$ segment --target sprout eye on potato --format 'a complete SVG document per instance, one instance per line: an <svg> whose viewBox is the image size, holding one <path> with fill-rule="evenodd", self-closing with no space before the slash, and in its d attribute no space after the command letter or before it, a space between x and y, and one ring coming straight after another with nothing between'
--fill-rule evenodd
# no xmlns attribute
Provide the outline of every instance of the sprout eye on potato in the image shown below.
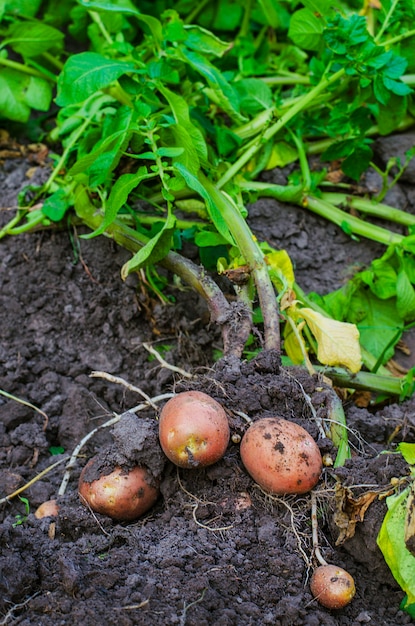
<svg viewBox="0 0 415 626"><path fill-rule="evenodd" d="M181 392L169 400L162 409L159 420L159 437L161 446L166 456L177 466L185 468L194 468L200 466L208 466L218 461L225 454L230 438L230 431L227 416L222 406L207 394L197 391Z"/></svg>
<svg viewBox="0 0 415 626"><path fill-rule="evenodd" d="M241 442L240 451L242 461L246 469L256 483L269 493L280 495L285 494L302 494L311 490L318 482L322 469L322 458L317 444L308 432L298 424L276 417L274 418L262 418L252 423L244 435Z"/></svg>
<svg viewBox="0 0 415 626"><path fill-rule="evenodd" d="M137 466L128 471L124 471L121 467L117 467L110 473L90 482L85 479L86 471L97 461L93 457L81 472L78 489L81 501L91 507L93 511L106 515L117 521L131 521L138 518L149 510L156 501L159 495L159 489L152 482L149 472L145 467Z"/></svg>
<svg viewBox="0 0 415 626"><path fill-rule="evenodd" d="M356 591L353 577L344 569L335 565L328 564L317 567L312 576L310 583L310 589L313 595L320 604L330 609L339 609L348 605L354 597Z"/></svg>

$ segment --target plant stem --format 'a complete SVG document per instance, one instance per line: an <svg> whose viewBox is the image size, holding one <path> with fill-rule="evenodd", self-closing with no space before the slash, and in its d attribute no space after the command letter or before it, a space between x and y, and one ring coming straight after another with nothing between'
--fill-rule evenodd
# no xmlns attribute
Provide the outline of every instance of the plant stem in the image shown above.
<svg viewBox="0 0 415 626"><path fill-rule="evenodd" d="M369 372L361 371L355 374L351 374L346 370L339 368L315 365L315 369L331 379L336 386L358 390L365 390L380 394L385 394L394 396L399 398L402 391L402 379L391 375L388 376L376 374Z"/></svg>
<svg viewBox="0 0 415 626"><path fill-rule="evenodd" d="M290 73L278 75L261 77L262 82L266 83L270 86L287 85L310 85L310 79L308 76Z"/></svg>
<svg viewBox="0 0 415 626"><path fill-rule="evenodd" d="M362 198L341 193L334 193L328 192L322 194L321 199L336 205L345 205L350 208L356 209L366 214L371 215L390 221L409 226L415 225L415 216L399 209L378 202L373 200L369 200Z"/></svg>
<svg viewBox="0 0 415 626"><path fill-rule="evenodd" d="M404 236L375 225L367 223L362 220L343 211L327 201L309 195L304 198L302 206L309 209L315 213L336 224L348 234L352 234L362 236L385 245L398 244L402 243Z"/></svg>
<svg viewBox="0 0 415 626"><path fill-rule="evenodd" d="M212 321L218 324L221 328L224 347L224 354L233 354L240 357L251 330L251 320L250 311L241 304L233 306L228 302L223 293L215 282L206 272L202 266L198 266L188 259L171 250L158 264L177 275L205 300L209 309ZM134 254L149 241L149 239L116 219L103 234ZM77 212L83 223L94 231L100 227L103 217L93 205L80 201ZM79 199L83 190L78 188L77 193Z"/></svg>
<svg viewBox="0 0 415 626"><path fill-rule="evenodd" d="M275 350L280 354L279 308L264 256L251 230L235 205L202 174L199 174L199 178L213 201L219 209L221 214L234 238L239 249L249 267L256 286L264 324L264 344L266 350Z"/></svg>
<svg viewBox="0 0 415 626"><path fill-rule="evenodd" d="M399 1L400 0L393 0L392 4L391 5L380 29L375 38L375 42L379 43L379 41L389 24L389 22L397 5Z"/></svg>
<svg viewBox="0 0 415 626"><path fill-rule="evenodd" d="M266 183L246 182L242 182L240 187L258 192L258 195L265 197L273 197L280 200L286 201L291 188L291 197L290 201L309 209L315 213L336 224L348 234L359 235L386 245L402 243L404 236L393 232L389 230L366 222L343 211L330 202L311 195L304 195L299 199L299 186L285 187L278 185L270 185Z"/></svg>
<svg viewBox="0 0 415 626"><path fill-rule="evenodd" d="M243 153L229 168L217 183L218 188L225 186L250 160L263 146L265 142L269 140L283 128L287 125L288 122L300 112L311 104L314 99L330 86L343 77L345 70L341 69L328 78L323 78L320 83L303 96L294 104L290 108L280 119L264 131L261 141L254 144Z"/></svg>
<svg viewBox="0 0 415 626"><path fill-rule="evenodd" d="M1 58L0 56L0 65L2 65L23 73L39 78L42 78L51 82L56 82L56 78L55 78L50 75L46 75L38 70L9 59Z"/></svg>

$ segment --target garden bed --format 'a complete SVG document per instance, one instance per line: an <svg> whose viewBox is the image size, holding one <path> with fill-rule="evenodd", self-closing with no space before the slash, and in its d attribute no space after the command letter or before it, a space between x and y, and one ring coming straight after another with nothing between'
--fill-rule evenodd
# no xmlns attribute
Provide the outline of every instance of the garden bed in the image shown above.
<svg viewBox="0 0 415 626"><path fill-rule="evenodd" d="M415 401L358 406L350 399L345 407L354 457L341 469L326 468L317 489L321 551L328 562L344 567L355 577L357 592L352 604L340 611L325 610L312 598L308 583L314 566L309 496L270 498L255 485L240 462L237 443L230 443L224 459L207 469L181 470L165 462L159 500L150 513L133 523L119 523L92 513L78 500L77 479L87 459L113 443L112 428L100 428L81 450L64 495L58 497L58 518L37 519L33 513L43 501L56 497L64 474L65 460L88 433L117 414L123 414L116 430L118 439L131 420L145 420L156 425L157 410L148 407L132 416L124 413L144 400L131 386L135 386L150 397L187 388L206 390L226 407L233 435L242 435L248 423L236 410L254 418L276 414L299 422L318 438L315 414L325 410L327 382L300 369L278 369L277 361L265 353L249 362L231 358L214 361L222 342L219 329L210 323L206 304L184 285L166 290L175 303L162 304L134 274L122 283L119 271L130 255L105 237L86 241L73 229L48 231L2 240L0 247L0 307L1 311L0 388L40 408L42 414L25 404L0 396L0 498L13 492L58 460L59 465L15 498L1 506L0 624L43 625L78 623L89 625L267 625L397 625L411 622L410 615L398 609L403 596L375 542L386 508L384 499L376 498L350 540L336 546L339 529L333 522L336 478L355 495L370 490L385 492L390 480L406 471L400 456L380 453L394 450L399 440L414 441ZM286 249L295 264L296 280L306 292L313 290L323 294L340 286L349 274L381 254L384 248L366 240L355 241L336 227L302 209L264 198L249 208L249 222L254 234L274 247ZM11 208L32 164L25 159L11 159L2 167L2 205ZM415 213L415 196L409 183L395 188L390 203ZM143 344L159 348L166 362L190 374L191 378L157 361ZM30 171L33 180L47 178L47 165L36 165ZM328 440L320 440L321 451L331 453ZM276 183L282 174L276 170L266 175ZM401 356L402 365L411 365L411 355Z"/></svg>

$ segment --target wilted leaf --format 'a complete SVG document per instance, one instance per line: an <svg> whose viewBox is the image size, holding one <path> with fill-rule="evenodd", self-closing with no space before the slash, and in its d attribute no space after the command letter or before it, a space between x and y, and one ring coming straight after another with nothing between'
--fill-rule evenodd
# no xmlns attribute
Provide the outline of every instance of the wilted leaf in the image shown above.
<svg viewBox="0 0 415 626"><path fill-rule="evenodd" d="M359 340L359 332L356 326L353 324L330 319L309 308L301 308L300 313L301 317L305 320L317 341L318 345L317 357L321 364L336 366L342 365L348 368L351 372L355 373L360 370L362 361Z"/></svg>
<svg viewBox="0 0 415 626"><path fill-rule="evenodd" d="M366 511L372 503L379 495L379 491L369 491L364 493L357 497L353 497L351 489L345 487L340 484L336 484L335 493L335 511L333 517L335 523L339 531L339 535L336 541L336 545L340 545L354 536L357 522L363 522Z"/></svg>

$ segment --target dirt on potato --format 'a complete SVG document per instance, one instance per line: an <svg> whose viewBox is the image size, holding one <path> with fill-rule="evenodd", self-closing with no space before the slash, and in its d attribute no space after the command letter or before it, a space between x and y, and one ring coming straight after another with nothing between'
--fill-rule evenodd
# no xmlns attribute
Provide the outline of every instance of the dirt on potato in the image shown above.
<svg viewBox="0 0 415 626"><path fill-rule="evenodd" d="M270 497L255 485L240 461L239 443L251 420L276 416L301 424L317 441L323 455L333 456L335 451L321 431L332 390L322 375L311 376L301 368L280 368L277 354L265 352L249 361L231 357L214 361L222 340L218 328L210 324L206 304L184 286L165 290L172 303L162 303L137 275L122 283L119 269L130 255L103 237L86 241L76 228L69 228L4 239L0 243L0 389L26 402L0 396L0 498L7 496L56 462L61 462L20 494L0 506L0 624L51 626L71 624L118 626L306 626L395 626L412 622L410 616L399 609L404 594L391 575L375 542L386 509L385 501L375 497L353 537L336 546L341 530L334 520L340 487L356 495L366 490L387 488L392 478L405 475L407 468L400 455L380 453L395 450L398 440L415 441L415 400L359 408L350 399L345 406L354 457L342 468L325 467L317 487L320 548L326 560L349 571L356 583L356 596L346 608L332 611L317 604L308 587L316 560L313 554L310 495ZM296 279L304 290L325 293L340 286L349 273L382 253L383 247L364 240L354 241L334 226L304 210L263 199L248 209L250 225L257 237L288 251L295 265ZM187 470L178 468L165 459L157 440L157 416L170 393L190 389L205 391L224 406L229 420L232 438L223 459L210 467ZM160 481L160 498L148 514L133 522L116 522L83 506L76 491L81 470L95 453L122 465L145 462ZM47 165L34 168L23 159L6 160L1 169L3 224L13 213L17 193L26 182L29 169L32 183L47 178ZM414 181L405 181L393 190L394 205L415 212ZM33 513L41 503L57 497L59 508L57 517L37 519ZM78 451L64 493L59 495L69 456L93 429L94 433ZM163 366L146 348L146 344L156 345L166 362L182 371ZM281 173L275 170L264 177L280 183ZM400 360L407 366L414 362L408 354ZM412 335L405 336L408 347L414 344ZM117 415L122 417L110 426L104 426ZM370 185L381 184L375 176Z"/></svg>

